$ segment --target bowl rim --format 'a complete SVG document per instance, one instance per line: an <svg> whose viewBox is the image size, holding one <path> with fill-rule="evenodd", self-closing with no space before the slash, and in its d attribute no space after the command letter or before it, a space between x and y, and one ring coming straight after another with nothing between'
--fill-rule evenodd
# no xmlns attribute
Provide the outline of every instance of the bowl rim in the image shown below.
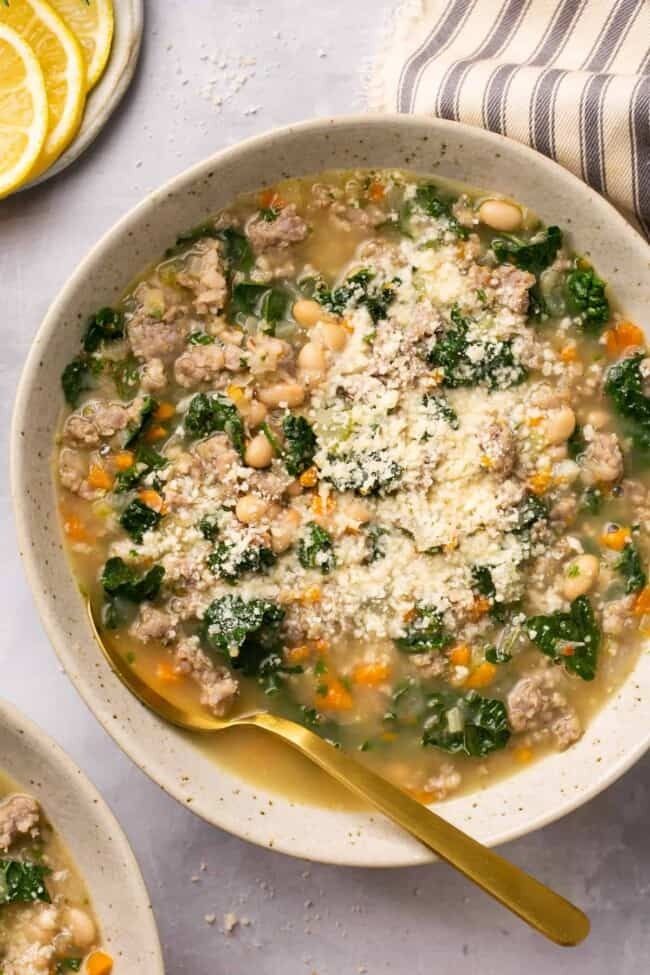
<svg viewBox="0 0 650 975"><path fill-rule="evenodd" d="M66 781L73 782L77 793L81 795L83 807L101 830L102 834L110 838L110 845L113 855L109 862L112 867L114 861L124 865L120 872L127 872L133 893L142 906L146 926L142 932L143 951L147 953L147 971L154 975L164 975L165 970L159 934L150 896L140 867L127 836L108 803L99 792L88 776L56 741L40 726L5 698L0 698L0 724L8 728L9 734L20 736L26 748L33 753L37 762L62 775ZM44 812L57 829L57 808L43 800ZM101 905L93 888L89 887L90 898L102 926ZM11 776L19 787L29 792L29 783L12 772ZM65 844L69 846L69 835L62 834ZM86 873L82 865L78 865L83 878Z"/></svg>
<svg viewBox="0 0 650 975"><path fill-rule="evenodd" d="M25 474L20 457L22 421L29 408L29 392L41 353L42 342L55 328L61 312L82 281L95 258L116 237L122 236L159 200L189 187L221 164L236 162L238 157L260 150L272 140L287 139L298 133L321 132L338 127L354 127L355 131L391 125L420 126L422 131L463 134L468 138L481 140L519 159L523 165L530 161L547 172L550 180L562 180L582 195L589 194L590 202L609 226L615 223L617 231L650 267L650 245L611 203L558 163L524 144L476 126L418 114L378 113L328 116L293 123L262 132L219 150L189 167L151 191L104 232L77 265L52 302L34 337L22 371L16 394L10 433L10 477L19 547L30 589L48 637L69 678L94 716L128 757L168 794L185 806L172 772L158 762L151 762L149 753L128 735L125 727L110 720L109 709L98 702L94 691L72 664L72 655L56 615L54 602L39 585L39 563L30 542L29 524L20 500L25 494ZM588 802L613 783L643 756L650 747L650 725L647 734L628 749L588 786L575 795L562 794L553 807L518 824L496 830L488 845L498 845L518 838L556 821ZM284 842L274 838L272 850L309 860L347 866L401 867L435 861L436 856L428 851L417 855L406 846L375 861L355 847L344 856L302 845L298 840ZM196 800L190 808L205 821L250 842L268 848L268 834L261 828L252 832L242 823L224 825L212 808ZM444 805L437 804L437 811L444 815Z"/></svg>

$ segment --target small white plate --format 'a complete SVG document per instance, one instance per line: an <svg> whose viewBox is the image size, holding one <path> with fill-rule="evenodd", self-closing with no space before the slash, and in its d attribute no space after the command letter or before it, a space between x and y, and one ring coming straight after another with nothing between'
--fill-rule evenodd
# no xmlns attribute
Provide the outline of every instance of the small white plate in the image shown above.
<svg viewBox="0 0 650 975"><path fill-rule="evenodd" d="M137 972L149 975L164 975L164 968L156 926L145 884L126 837L106 804L94 787L63 751L44 732L6 702L0 700L0 767L22 789L36 798L42 805L47 817L63 839L87 885L101 929L104 944L115 960L114 975L130 975Z"/></svg>
<svg viewBox="0 0 650 975"><path fill-rule="evenodd" d="M31 188L60 173L79 157L95 139L119 104L133 77L139 54L143 29L143 0L114 0L114 35L110 56L104 73L95 87L88 96L80 129L71 143L51 167L20 189Z"/></svg>

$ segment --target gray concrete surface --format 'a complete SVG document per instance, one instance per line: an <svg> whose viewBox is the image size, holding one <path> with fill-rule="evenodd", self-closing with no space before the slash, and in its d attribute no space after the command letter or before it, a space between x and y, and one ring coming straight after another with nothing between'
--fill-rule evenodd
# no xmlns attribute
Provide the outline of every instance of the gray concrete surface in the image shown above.
<svg viewBox="0 0 650 975"><path fill-rule="evenodd" d="M377 43L382 12L391 0L318 0L310 4L289 0L149 0L142 62L126 102L90 151L63 175L29 193L0 203L0 432L2 465L0 486L0 692L46 728L84 768L109 801L132 841L154 901L169 975L384 975L421 975L452 971L457 975L542 975L560 970L575 975L633 975L647 971L650 952L650 760L646 759L603 795L559 823L507 847L507 855L575 899L590 912L594 931L583 947L566 953L545 943L444 866L377 872L309 864L253 847L205 825L160 792L124 757L95 721L62 674L37 618L16 551L6 460L9 422L16 383L29 345L49 302L94 241L148 190L218 148L277 125L306 117L347 112L361 107L360 67ZM227 911L250 920L227 936L220 928Z"/></svg>

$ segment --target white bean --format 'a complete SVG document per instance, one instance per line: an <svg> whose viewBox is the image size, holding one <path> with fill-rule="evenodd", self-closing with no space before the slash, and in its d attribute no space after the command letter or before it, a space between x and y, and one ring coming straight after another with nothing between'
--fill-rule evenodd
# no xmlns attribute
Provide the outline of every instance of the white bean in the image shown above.
<svg viewBox="0 0 650 975"><path fill-rule="evenodd" d="M520 208L515 204L502 200L491 199L484 202L480 207L478 213L480 221L494 230L509 232L519 229L522 223L522 213Z"/></svg>
<svg viewBox="0 0 650 975"><path fill-rule="evenodd" d="M298 354L297 361L299 367L311 373L322 373L325 369L326 365L324 352L321 343L310 341L303 346Z"/></svg>
<svg viewBox="0 0 650 975"><path fill-rule="evenodd" d="M319 327L323 340L328 349L335 351L340 351L346 346L348 339L348 334L345 327L331 322L327 323L322 323Z"/></svg>
<svg viewBox="0 0 650 975"><path fill-rule="evenodd" d="M259 398L266 406L275 407L286 404L289 407L295 407L299 406L304 402L305 396L305 389L303 385L299 383L284 382L275 384L259 391Z"/></svg>
<svg viewBox="0 0 650 975"><path fill-rule="evenodd" d="M564 596L569 600L573 600L589 591L595 584L599 576L600 564L597 556L586 554L575 558L566 566L563 587Z"/></svg>
<svg viewBox="0 0 650 975"><path fill-rule="evenodd" d="M576 422L575 412L569 407L564 405L548 414L545 424L545 433L547 444L559 444L568 439L575 430Z"/></svg>
<svg viewBox="0 0 650 975"><path fill-rule="evenodd" d="M268 502L252 494L248 494L241 497L237 502L235 510L236 516L241 523L248 524L254 524L260 521L267 513L269 506Z"/></svg>
<svg viewBox="0 0 650 975"><path fill-rule="evenodd" d="M271 464L273 457L273 449L268 439L264 433L260 433L250 440L245 449L244 458L246 464L251 467L260 469L267 467Z"/></svg>
<svg viewBox="0 0 650 975"><path fill-rule="evenodd" d="M252 400L248 405L246 411L246 417L249 427L254 428L260 425L266 418L268 411L265 405L257 400Z"/></svg>
<svg viewBox="0 0 650 975"><path fill-rule="evenodd" d="M330 317L328 314L318 302L312 299L298 299L294 304L292 308L292 314L296 322L304 328L311 328L319 321L326 320Z"/></svg>
<svg viewBox="0 0 650 975"><path fill-rule="evenodd" d="M95 924L91 917L84 911L76 907L68 908L66 915L66 925L70 930L73 942L75 946L81 949L89 949L96 939L96 929Z"/></svg>

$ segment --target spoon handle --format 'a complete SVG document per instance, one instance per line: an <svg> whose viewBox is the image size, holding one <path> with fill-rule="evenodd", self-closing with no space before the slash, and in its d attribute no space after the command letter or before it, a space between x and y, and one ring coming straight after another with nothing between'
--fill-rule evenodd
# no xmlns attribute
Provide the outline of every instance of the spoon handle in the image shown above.
<svg viewBox="0 0 650 975"><path fill-rule="evenodd" d="M288 720L264 712L241 721L260 727L284 739L345 786L374 805L425 845L523 920L555 943L564 946L578 945L587 935L591 925L585 914L568 901L488 848L478 842L342 751L337 749L308 729Z"/></svg>

